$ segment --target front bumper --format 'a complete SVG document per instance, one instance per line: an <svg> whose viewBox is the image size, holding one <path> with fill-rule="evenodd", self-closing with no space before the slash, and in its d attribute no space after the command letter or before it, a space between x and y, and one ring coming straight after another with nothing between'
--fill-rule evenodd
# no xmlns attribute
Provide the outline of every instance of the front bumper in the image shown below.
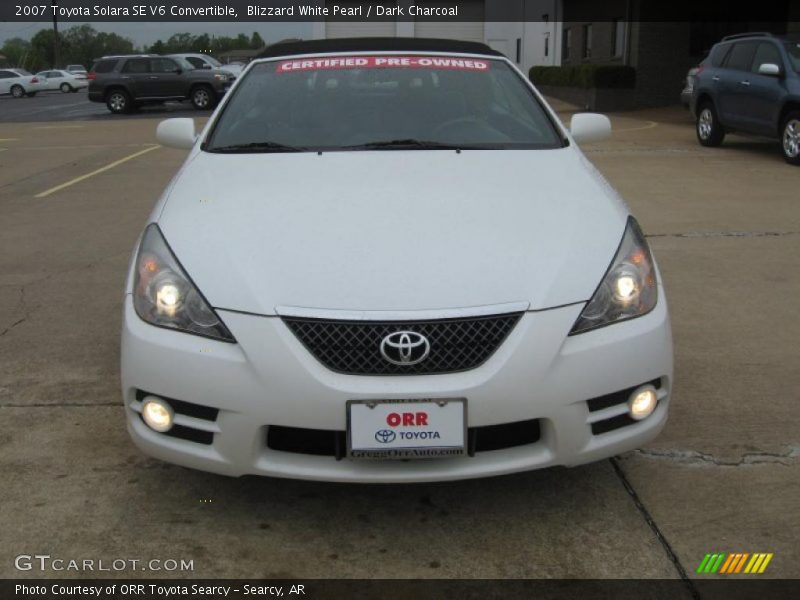
<svg viewBox="0 0 800 600"><path fill-rule="evenodd" d="M135 443L147 454L184 466L234 476L250 474L318 480L361 482L419 482L499 475L557 465L572 466L601 459L645 444L656 436L666 423L672 378L672 345L667 306L662 292L656 309L646 316L572 337L566 336L584 304L526 313L489 361L468 372L437 375L368 377L338 374L326 369L305 349L279 318L218 311L239 344L229 344L155 327L141 321L133 309L131 295L125 298L122 340L122 386L129 431ZM405 461L361 461L271 449L266 444L268 427L342 431L346 429L346 401L352 399L467 397L469 428L538 420L540 435L535 443L477 453L473 456ZM181 416L183 426L201 428L207 440L202 443L154 432L145 425L138 413L142 392L216 409L213 419ZM619 420L626 410L624 403L590 411L586 401L653 381L658 381L659 403L654 413L642 421L602 433L593 433L593 425Z"/></svg>

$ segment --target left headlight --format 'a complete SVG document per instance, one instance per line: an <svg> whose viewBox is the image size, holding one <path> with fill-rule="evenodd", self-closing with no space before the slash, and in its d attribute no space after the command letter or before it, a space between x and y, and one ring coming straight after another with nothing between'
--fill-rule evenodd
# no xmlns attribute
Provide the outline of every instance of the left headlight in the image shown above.
<svg viewBox="0 0 800 600"><path fill-rule="evenodd" d="M157 225L153 222L145 230L137 255L135 265L133 299L135 309L139 317L150 324L225 341L235 343L235 339L184 271L167 244Z"/></svg>
<svg viewBox="0 0 800 600"><path fill-rule="evenodd" d="M614 259L592 298L587 304L571 330L570 335L581 333L609 324L641 316L648 313L655 307L657 300L657 285L655 269L649 247L637 222L633 217L629 217L625 232Z"/></svg>

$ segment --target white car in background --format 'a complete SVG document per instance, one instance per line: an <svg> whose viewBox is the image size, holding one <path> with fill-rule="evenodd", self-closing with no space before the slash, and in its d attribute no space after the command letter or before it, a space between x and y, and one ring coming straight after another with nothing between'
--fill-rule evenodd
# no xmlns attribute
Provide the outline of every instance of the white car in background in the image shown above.
<svg viewBox="0 0 800 600"><path fill-rule="evenodd" d="M59 90L64 93L77 92L78 90L88 88L89 83L86 74L72 73L65 70L50 70L48 71L42 71L36 74L36 77L44 81L44 90Z"/></svg>
<svg viewBox="0 0 800 600"><path fill-rule="evenodd" d="M71 65L67 65L65 70L71 73L77 74L81 74L86 75L88 70L82 65L76 64Z"/></svg>
<svg viewBox="0 0 800 600"><path fill-rule="evenodd" d="M157 204L134 251L125 291L121 349L121 382L128 429L135 443L149 455L186 466L235 476L247 474L354 482L418 482L479 477L600 460L647 444L666 424L673 379L673 356L669 315L659 272L646 239L627 206L576 145L608 136L611 123L601 114L575 114L568 130L525 76L506 57L483 44L442 40L387 38L383 40L324 40L277 44L248 67L198 136L192 119L169 119L158 125L159 143L188 150L188 157Z"/></svg>
<svg viewBox="0 0 800 600"><path fill-rule="evenodd" d="M23 69L12 68L10 69L0 69L0 95L9 94L16 98L21 98L26 96L31 97L35 96L38 92L44 90L47 82L42 78L34 75Z"/></svg>
<svg viewBox="0 0 800 600"><path fill-rule="evenodd" d="M207 69L223 71L235 78L239 76L243 68L241 65L227 65L222 63L211 55L199 53L182 53L178 54L170 54L171 57L183 58L193 65L196 69Z"/></svg>

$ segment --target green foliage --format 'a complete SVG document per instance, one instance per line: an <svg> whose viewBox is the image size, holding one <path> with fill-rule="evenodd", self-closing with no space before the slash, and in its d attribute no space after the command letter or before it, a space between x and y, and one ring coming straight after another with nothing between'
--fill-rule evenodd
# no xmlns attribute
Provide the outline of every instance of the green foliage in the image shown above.
<svg viewBox="0 0 800 600"><path fill-rule="evenodd" d="M631 66L586 64L584 65L552 67L536 66L531 68L529 74L530 80L536 85L545 85L561 87L575 87L584 89L597 88L610 88L617 89L634 87L636 79L636 70Z"/></svg>
<svg viewBox="0 0 800 600"><path fill-rule="evenodd" d="M25 68L32 72L53 68L63 68L68 64L80 64L89 69L95 59L105 55L134 53L135 49L132 41L115 33L97 32L91 25L86 24L79 26L74 26L61 32L59 36L60 43L59 64L54 64L54 31L50 28L42 28L29 41L19 38L12 38L6 41L0 49L0 54L6 55L6 62L11 66ZM266 45L263 39L257 31L250 36L241 33L235 37L222 36L218 37L207 34L194 35L189 33L177 33L171 36L165 41L160 40L143 49L147 52L161 54L192 52L216 54L232 50L259 49Z"/></svg>
<svg viewBox="0 0 800 600"><path fill-rule="evenodd" d="M70 28L59 34L60 44L59 64L55 64L54 55L54 33L52 29L41 29L28 41L17 38L8 39L0 50L7 58L7 62L14 66L25 68L34 73L43 69L62 68L69 64L81 64L89 68L94 59L107 54L119 54L132 53L134 49L133 42L114 33L98 32L88 24Z"/></svg>
<svg viewBox="0 0 800 600"><path fill-rule="evenodd" d="M211 36L207 34L193 35L189 33L175 33L165 41L159 40L145 49L146 52L162 54L195 52L193 53L206 53L215 55L232 50L238 50L259 49L265 46L265 42L258 32L254 32L250 37L242 33L235 37L221 36Z"/></svg>
<svg viewBox="0 0 800 600"><path fill-rule="evenodd" d="M21 38L11 38L6 41L0 50L0 54L6 55L6 62L11 66L22 66L30 52L30 42Z"/></svg>

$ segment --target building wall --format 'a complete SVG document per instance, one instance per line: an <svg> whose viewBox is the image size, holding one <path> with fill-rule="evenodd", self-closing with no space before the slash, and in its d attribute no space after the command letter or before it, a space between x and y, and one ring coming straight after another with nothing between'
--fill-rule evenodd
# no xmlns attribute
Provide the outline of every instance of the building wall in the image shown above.
<svg viewBox="0 0 800 600"><path fill-rule="evenodd" d="M437 23L432 21L417 23L409 19L380 23L328 23L321 21L313 23L312 37L316 39L345 36L368 36L437 37L481 41L508 56L525 74L533 65L560 65L561 43L561 24L560 20L562 0L473 0L461 3L460 8L467 11L470 18L485 16L489 20L458 23L454 22ZM507 11L510 6L518 21L510 22L491 21L492 12L500 7ZM416 0L388 0L385 4L396 4L407 7ZM519 60L517 63L517 39L520 47ZM545 39L547 39L547 52L545 55ZM324 4L326 0L315 0Z"/></svg>

